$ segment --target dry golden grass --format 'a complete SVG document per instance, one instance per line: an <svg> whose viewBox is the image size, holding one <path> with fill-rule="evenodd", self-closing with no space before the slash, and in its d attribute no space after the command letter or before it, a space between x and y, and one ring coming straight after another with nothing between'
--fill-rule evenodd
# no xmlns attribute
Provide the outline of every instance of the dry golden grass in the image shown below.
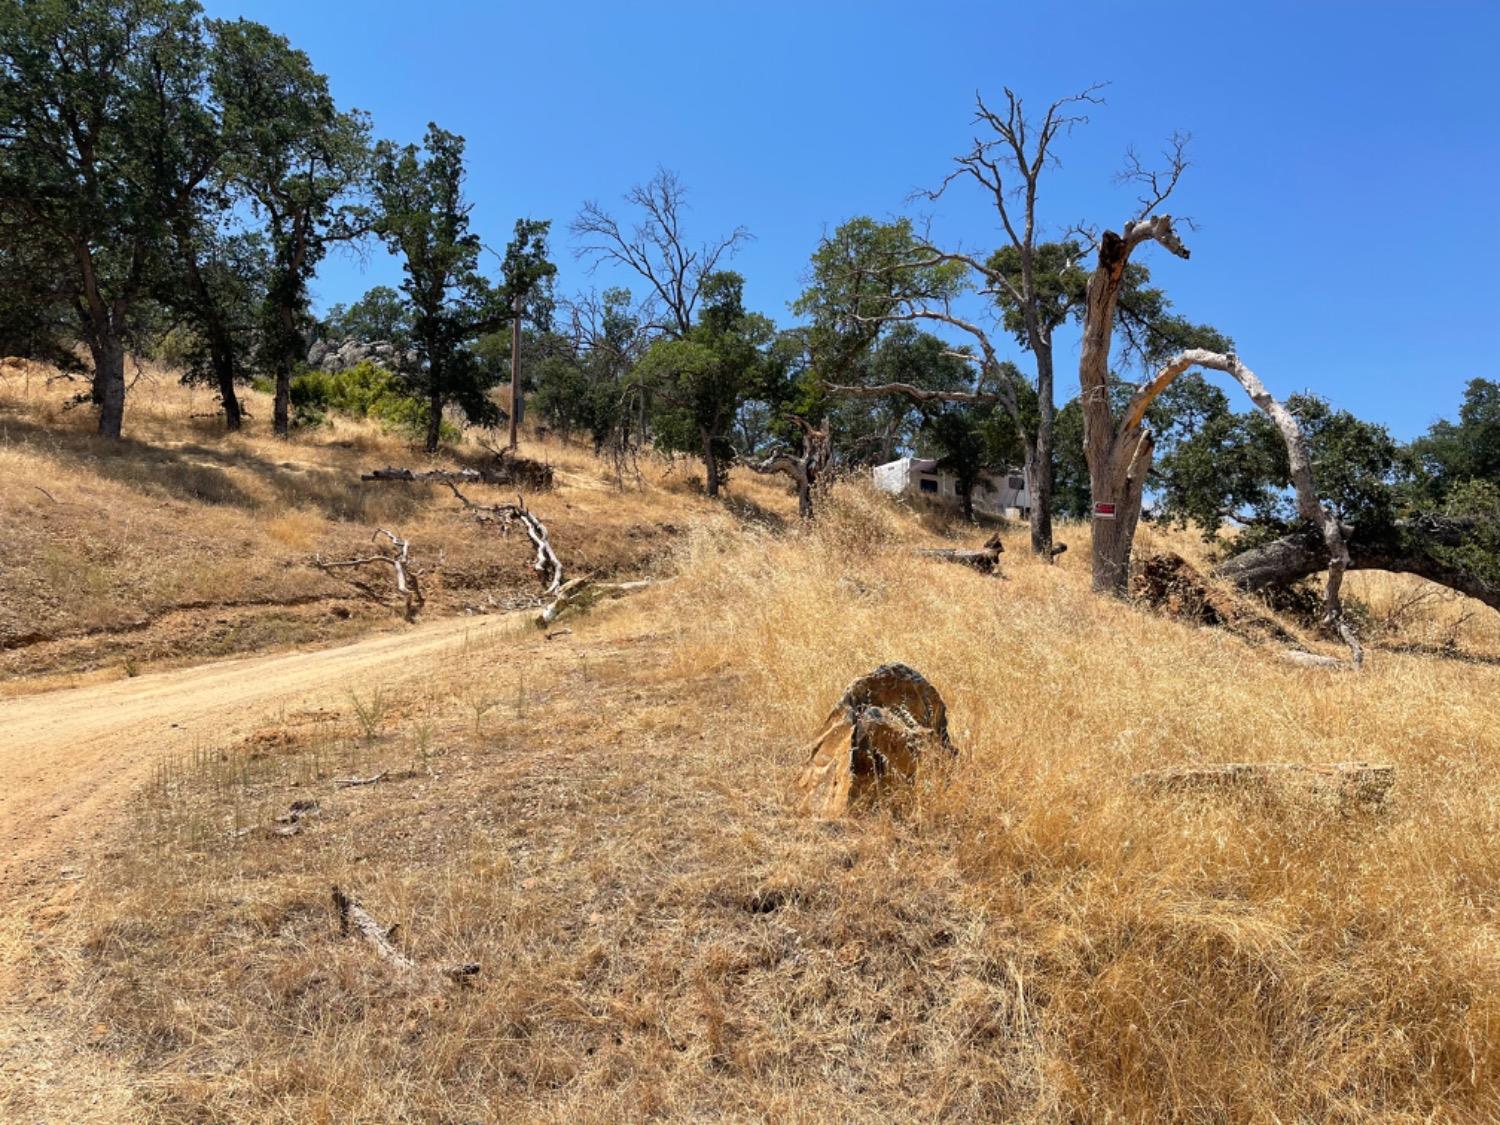
<svg viewBox="0 0 1500 1125"><path fill-rule="evenodd" d="M172 373L144 367L130 392L125 442L102 442L93 435L90 410L65 408L81 384L56 379L49 368L0 364L0 524L9 532L0 597L0 694L73 680L135 674L150 667L337 638L399 625L399 614L309 565L315 553L334 558L366 554L376 527L391 527L412 541L415 560L428 567L428 616L492 609L536 592L526 547L477 526L444 489L360 482L360 472L389 464L420 465L426 458L408 442L365 421L342 419L284 442L269 435L267 396L246 392L252 423L241 435L224 434L207 391L183 387ZM582 450L555 442L527 442L521 452L553 462L562 485L555 493L530 497L574 574L641 576L658 569L684 516L722 514L706 501L686 464L644 463L641 486L615 487L606 467ZM745 475L732 486L736 503L778 525L793 509L785 486ZM488 455L468 436L437 463L477 463ZM477 500L511 499L497 489L470 489ZM676 512L664 522L663 490L675 497ZM373 574L372 583L395 599L387 578Z"/></svg>
<svg viewBox="0 0 1500 1125"><path fill-rule="evenodd" d="M352 696L344 714L269 715L262 735L164 767L80 896L70 1011L86 1051L116 1060L134 1086L137 1116L154 1120L909 1120L1468 1121L1500 1116L1500 787L1493 766L1500 667L1377 651L1361 675L1295 669L1266 649L1091 596L1083 530L1063 529L1074 549L1054 568L1029 558L1014 531L1001 582L912 554L931 534L868 489L841 486L812 531L683 511L690 490L676 473L624 501L686 527L669 583L571 624L573 635L549 642L522 630L492 645L456 649L420 691ZM819 720L852 677L890 659L919 667L947 697L960 762L908 812L819 825L795 814L788 789ZM1356 760L1394 762L1399 781L1385 809L1358 814L1301 794L1151 797L1129 785L1138 770L1190 762ZM352 890L419 963L483 962L476 988L431 990L402 979L334 926L329 883ZM294 798L321 806L292 840L262 834ZM330 776L393 770L378 786L336 790ZM1142 547L1190 545L1151 529Z"/></svg>

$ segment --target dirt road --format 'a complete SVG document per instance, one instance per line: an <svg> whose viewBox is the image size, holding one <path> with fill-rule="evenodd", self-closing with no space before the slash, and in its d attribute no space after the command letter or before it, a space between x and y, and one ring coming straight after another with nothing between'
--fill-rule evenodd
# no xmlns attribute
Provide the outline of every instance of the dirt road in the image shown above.
<svg viewBox="0 0 1500 1125"><path fill-rule="evenodd" d="M9 900L40 878L54 880L58 868L81 864L108 824L110 814L164 755L189 752L196 746L231 741L283 706L289 711L313 704L346 703L349 690L397 682L419 674L443 649L520 625L516 615L449 619L394 634L322 650L246 658L0 702L0 894Z"/></svg>
<svg viewBox="0 0 1500 1125"><path fill-rule="evenodd" d="M30 1122L122 1122L147 1117L134 1100L131 1076L113 1060L80 1044L75 1030L65 1027L55 1004L71 974L63 968L71 941L58 939L69 922L70 903L126 800L161 758L248 735L267 715L316 705L347 706L348 692L395 684L422 674L447 650L530 626L520 615L452 619L335 648L241 659L0 702L0 929L0 1119Z"/></svg>

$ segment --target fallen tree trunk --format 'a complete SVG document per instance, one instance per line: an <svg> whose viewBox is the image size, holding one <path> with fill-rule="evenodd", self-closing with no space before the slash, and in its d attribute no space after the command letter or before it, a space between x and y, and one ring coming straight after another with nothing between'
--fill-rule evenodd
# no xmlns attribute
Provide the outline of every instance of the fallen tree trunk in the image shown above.
<svg viewBox="0 0 1500 1125"><path fill-rule="evenodd" d="M1002 550L996 549L982 548L980 549L927 549L920 552L923 557L938 559L968 566L987 574L995 574L998 570Z"/></svg>
<svg viewBox="0 0 1500 1125"><path fill-rule="evenodd" d="M1362 535L1358 529L1345 532L1350 569L1372 569L1414 574L1474 598L1500 611L1500 584L1432 555L1433 548L1458 547L1472 525L1466 521L1434 516L1421 516L1399 523L1391 532L1377 537ZM1250 592L1285 587L1327 569L1329 556L1317 531L1300 531L1232 557L1217 567L1213 573Z"/></svg>
<svg viewBox="0 0 1500 1125"><path fill-rule="evenodd" d="M1264 787L1273 783L1298 782L1332 793L1342 799L1363 804L1379 804L1395 781L1395 766L1350 762L1324 765L1285 763L1231 763L1150 770L1135 776L1135 784L1156 792L1250 789Z"/></svg>
<svg viewBox="0 0 1500 1125"><path fill-rule="evenodd" d="M496 483L491 477L477 470L469 469L416 471L406 468L387 467L383 469L377 469L361 475L361 481L438 482L464 481L471 483Z"/></svg>
<svg viewBox="0 0 1500 1125"><path fill-rule="evenodd" d="M402 467L387 467L362 474L361 479L365 481L424 483L465 482L470 483L503 484L525 487L534 490L547 490L554 486L554 473L550 464L513 456L508 451L487 446L496 458L496 464L478 469L439 469L418 471Z"/></svg>

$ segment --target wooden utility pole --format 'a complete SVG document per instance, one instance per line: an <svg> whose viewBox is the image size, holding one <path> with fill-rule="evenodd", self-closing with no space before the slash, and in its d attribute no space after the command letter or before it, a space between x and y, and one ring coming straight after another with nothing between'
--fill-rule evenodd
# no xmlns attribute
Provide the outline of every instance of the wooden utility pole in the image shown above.
<svg viewBox="0 0 1500 1125"><path fill-rule="evenodd" d="M509 422L509 449L515 451L518 447L518 432L521 397L519 384L520 380L519 366L521 337L520 332L522 301L521 295L517 293L513 301L511 380Z"/></svg>

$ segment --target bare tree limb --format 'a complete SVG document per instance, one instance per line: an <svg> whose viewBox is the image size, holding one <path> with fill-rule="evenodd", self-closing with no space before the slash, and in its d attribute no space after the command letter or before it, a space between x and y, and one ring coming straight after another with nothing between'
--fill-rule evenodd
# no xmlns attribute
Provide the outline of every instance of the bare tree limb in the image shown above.
<svg viewBox="0 0 1500 1125"><path fill-rule="evenodd" d="M482 522L497 521L504 532L517 522L523 527L536 550L532 568L546 585L544 596L555 595L563 584L563 567L551 545L545 525L528 510L519 496L516 504L481 505L472 501L461 492L452 480L442 481L464 505Z"/></svg>
<svg viewBox="0 0 1500 1125"><path fill-rule="evenodd" d="M339 920L341 934L347 936L352 929L371 947L379 958L392 966L404 975L419 974L422 967L399 951L390 940L398 926L383 927L355 900L336 885L332 885L332 898ZM464 963L433 970L436 974L462 985L481 971L479 963Z"/></svg>
<svg viewBox="0 0 1500 1125"><path fill-rule="evenodd" d="M992 404L1000 401L999 395L983 392L931 390L906 383L886 383L861 386L827 385L826 389L829 393L860 397L881 397L891 395L903 395L919 402L943 402L965 404Z"/></svg>
<svg viewBox="0 0 1500 1125"><path fill-rule="evenodd" d="M341 560L325 560L319 555L314 555L314 565L326 572L375 564L384 564L392 567L397 591L403 596L406 620L414 621L425 604L425 596L421 589L418 570L411 565L409 557L410 547L409 541L384 528L379 528L372 536L372 540L384 536L391 542L395 549L395 555L381 554Z"/></svg>
<svg viewBox="0 0 1500 1125"><path fill-rule="evenodd" d="M1294 415L1267 390L1255 374L1235 356L1200 349L1190 349L1176 355L1153 378L1136 392L1125 409L1119 431L1122 435L1139 428L1152 401L1182 372L1196 365L1229 374L1279 430L1287 449L1291 476L1300 516L1320 529L1327 552L1328 579L1325 590L1323 624L1349 645L1355 666L1362 664L1364 650L1343 616L1340 593L1344 574L1350 564L1349 550L1341 524L1333 512L1319 498L1306 440Z"/></svg>

